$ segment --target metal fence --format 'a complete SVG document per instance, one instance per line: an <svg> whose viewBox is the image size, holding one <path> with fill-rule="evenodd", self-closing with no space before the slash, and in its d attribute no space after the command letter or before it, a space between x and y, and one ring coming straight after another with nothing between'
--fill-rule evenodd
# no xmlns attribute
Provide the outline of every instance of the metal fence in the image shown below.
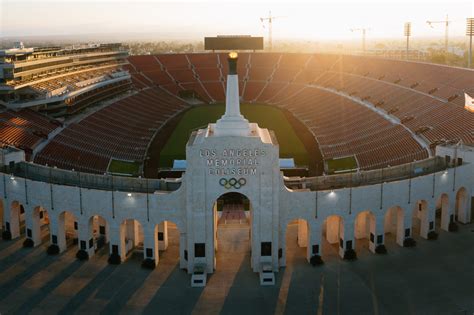
<svg viewBox="0 0 474 315"><path fill-rule="evenodd" d="M334 175L303 178L289 178L285 180L286 187L297 189L324 190L334 189L348 187L353 187L376 184L383 182L388 182L402 180L430 174L447 169L449 166L443 158L439 157L436 157L425 160L381 169Z"/></svg>
<svg viewBox="0 0 474 315"><path fill-rule="evenodd" d="M2 172L17 177L25 178L31 180L69 186L74 186L90 189L147 193L153 193L156 191L174 191L178 189L181 184L180 180L170 179L150 179L105 175L101 175L71 171L24 162L2 167Z"/></svg>
<svg viewBox="0 0 474 315"><path fill-rule="evenodd" d="M90 189L147 193L153 193L157 191L175 191L181 186L181 179L152 179L116 176L85 173L53 168L26 162L2 166L3 173L17 177L60 185L73 186ZM335 175L303 178L297 177L285 178L285 185L290 188L296 189L325 190L348 187L354 187L407 179L442 171L453 165L448 165L442 157L435 157L425 160L382 169Z"/></svg>

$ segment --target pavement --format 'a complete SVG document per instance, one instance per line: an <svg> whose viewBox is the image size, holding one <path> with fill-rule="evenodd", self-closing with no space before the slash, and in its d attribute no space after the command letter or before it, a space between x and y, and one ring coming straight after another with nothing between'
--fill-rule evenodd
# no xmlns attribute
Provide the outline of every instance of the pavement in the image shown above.
<svg viewBox="0 0 474 315"><path fill-rule="evenodd" d="M32 249L22 248L24 237L11 241L0 240L0 314L240 314L474 314L474 225L460 225L459 232L453 233L439 231L439 240L432 241L416 238L417 246L413 248L400 248L391 235L386 236L387 255L374 255L368 251L368 240L356 241L358 260L351 262L341 260L337 254L337 247L326 243L322 246L324 266L314 267L307 263L305 257L305 248L299 248L296 243L297 225L289 225L287 235L287 266L276 275L276 285L271 287L260 287L258 275L251 271L248 234L237 231L218 231L217 271L209 276L206 288L190 288L190 275L179 269L179 232L171 225L168 250L160 253L160 264L152 271L140 268L142 256L133 255L121 265L113 266L107 263L108 250L102 249L88 261L80 262L75 259L76 248L72 247L58 256L46 256L47 234L42 245Z"/></svg>

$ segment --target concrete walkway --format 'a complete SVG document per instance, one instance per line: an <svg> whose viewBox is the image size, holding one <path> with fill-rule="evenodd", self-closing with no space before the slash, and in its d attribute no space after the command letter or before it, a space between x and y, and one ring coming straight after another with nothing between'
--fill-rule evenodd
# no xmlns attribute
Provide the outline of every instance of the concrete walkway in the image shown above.
<svg viewBox="0 0 474 315"><path fill-rule="evenodd" d="M402 248L396 245L393 237L387 236L388 255L372 255L367 248L367 239L356 243L359 260L352 262L341 261L333 245L323 243L323 258L327 263L320 267L313 267L306 262L304 249L296 246L296 225L290 225L287 234L287 267L279 270L274 287L260 287L258 277L250 269L250 254L247 241L226 244L225 240L221 240L217 254L217 271L209 277L206 288L190 288L190 275L179 269L178 251L179 233L174 227L170 229L170 244L167 251L160 253L160 264L154 271L140 268L140 257L133 257L119 266L107 265L107 250L103 249L87 262L80 262L75 259L75 247L56 257L46 256L47 243L33 249L22 249L23 239L12 241L0 241L0 314L7 314L185 314L413 314L473 314L474 307L474 225L461 225L458 233L441 232L438 241L428 241L417 238L417 248Z"/></svg>

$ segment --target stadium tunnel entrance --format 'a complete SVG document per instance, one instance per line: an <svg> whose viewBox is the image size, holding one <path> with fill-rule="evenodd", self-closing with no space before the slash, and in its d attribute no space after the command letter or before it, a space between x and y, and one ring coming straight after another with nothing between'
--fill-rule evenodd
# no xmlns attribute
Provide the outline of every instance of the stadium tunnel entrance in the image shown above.
<svg viewBox="0 0 474 315"><path fill-rule="evenodd" d="M214 261L214 269L216 270L221 266L227 268L233 266L237 266L236 273L241 265L235 263L237 257L245 258L250 260L250 249L252 237L251 232L252 209L250 201L245 195L235 192L230 192L222 195L217 199L213 206L214 220L214 229L213 246L215 254Z"/></svg>

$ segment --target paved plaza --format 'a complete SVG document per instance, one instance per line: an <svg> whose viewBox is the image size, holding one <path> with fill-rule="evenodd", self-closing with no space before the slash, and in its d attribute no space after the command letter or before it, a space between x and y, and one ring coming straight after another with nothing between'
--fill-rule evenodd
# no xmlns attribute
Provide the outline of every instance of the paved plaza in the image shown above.
<svg viewBox="0 0 474 315"><path fill-rule="evenodd" d="M337 255L335 246L324 244L323 251L324 266L313 267L305 261L305 248L298 248L296 244L296 225L290 225L287 234L287 267L280 270L276 277L276 285L271 287L260 287L258 275L251 271L248 241L219 240L216 272L208 277L206 288L190 288L190 275L179 269L178 248L178 232L174 227L170 228L170 245L167 251L160 253L160 264L152 271L141 268L141 253L134 253L124 264L113 266L107 263L108 251L103 249L87 262L76 261L76 247L70 247L68 251L58 256L46 256L47 232L42 246L32 249L21 248L24 238L12 241L0 241L0 314L97 314L281 314L474 314L474 225L461 225L458 233L441 232L437 241L417 239L418 245L414 248L402 248L395 244L394 239L387 235L388 255L374 255L367 250L367 239L357 243L358 260L353 262L342 261Z"/></svg>

